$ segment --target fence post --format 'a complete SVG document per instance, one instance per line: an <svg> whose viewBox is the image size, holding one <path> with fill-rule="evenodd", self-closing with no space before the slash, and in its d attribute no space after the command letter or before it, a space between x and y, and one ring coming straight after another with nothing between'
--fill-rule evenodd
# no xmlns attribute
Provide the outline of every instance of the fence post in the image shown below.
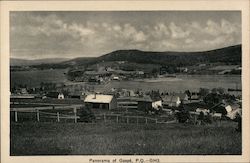
<svg viewBox="0 0 250 163"><path fill-rule="evenodd" d="M117 123L119 122L118 115L117 115L116 119Z"/></svg>
<svg viewBox="0 0 250 163"><path fill-rule="evenodd" d="M104 112L104 123L106 123L106 116Z"/></svg>
<svg viewBox="0 0 250 163"><path fill-rule="evenodd" d="M40 119L39 114L39 110L37 108L37 120L39 123Z"/></svg>
<svg viewBox="0 0 250 163"><path fill-rule="evenodd" d="M196 126L197 122L197 117L198 116L194 115L194 123Z"/></svg>
<svg viewBox="0 0 250 163"><path fill-rule="evenodd" d="M158 119L156 119L155 121L156 125L158 123Z"/></svg>
<svg viewBox="0 0 250 163"><path fill-rule="evenodd" d="M75 119L74 117L74 122L77 123L77 115L78 114L74 113Z"/></svg>
<svg viewBox="0 0 250 163"><path fill-rule="evenodd" d="M127 116L127 123L129 123L129 118Z"/></svg>
<svg viewBox="0 0 250 163"><path fill-rule="evenodd" d="M138 115L137 117L137 126L138 124Z"/></svg>
<svg viewBox="0 0 250 163"><path fill-rule="evenodd" d="M60 122L59 116L59 112L57 112L57 122Z"/></svg>
<svg viewBox="0 0 250 163"><path fill-rule="evenodd" d="M17 111L13 112L15 113L15 123L16 121L17 123L18 119Z"/></svg>
<svg viewBox="0 0 250 163"><path fill-rule="evenodd" d="M73 110L75 118L74 116L74 123L77 123L77 113L76 115L77 111L76 106Z"/></svg>
<svg viewBox="0 0 250 163"><path fill-rule="evenodd" d="M146 120L146 125L148 123L147 118L145 118Z"/></svg>

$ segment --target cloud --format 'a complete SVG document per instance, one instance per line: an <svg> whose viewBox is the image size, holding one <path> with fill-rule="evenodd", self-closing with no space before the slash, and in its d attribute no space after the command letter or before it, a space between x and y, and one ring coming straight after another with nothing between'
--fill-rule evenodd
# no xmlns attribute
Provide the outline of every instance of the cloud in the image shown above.
<svg viewBox="0 0 250 163"><path fill-rule="evenodd" d="M159 23L152 28L154 29L149 29L152 31L152 35L155 37L160 38L158 37L162 38L161 37L169 36L170 33L168 28L167 25L166 25L163 23Z"/></svg>
<svg viewBox="0 0 250 163"><path fill-rule="evenodd" d="M234 38L230 36L224 35L223 36L217 37L213 39L209 40L203 40L204 44L208 45L209 46L216 46L225 45L227 43L232 43L234 40Z"/></svg>
<svg viewBox="0 0 250 163"><path fill-rule="evenodd" d="M49 56L52 54L56 54L60 55L65 54L76 54L74 55L87 54L100 55L118 49L127 49L131 48L135 49L155 51L194 51L214 49L214 48L233 45L241 42L241 25L224 18L220 19L211 19L199 21L195 19L191 21L181 22L159 20L154 23L150 23L146 22L136 23L132 21L118 21L107 20L109 21L92 19L84 20L67 20L62 16L55 14L32 14L28 13L19 16L18 14L12 14L11 19L10 33L11 39L11 52L16 55L25 55L24 48L31 55L43 54Z"/></svg>
<svg viewBox="0 0 250 163"><path fill-rule="evenodd" d="M81 25L74 23L71 25L66 25L69 27L66 27L65 32L72 35L75 38L79 38L80 36L81 40L85 40L88 37L96 33L95 32L93 29L82 26L84 25Z"/></svg>
<svg viewBox="0 0 250 163"><path fill-rule="evenodd" d="M194 40L189 38L187 38L186 40L185 38L185 43L188 44L190 44L194 42Z"/></svg>
<svg viewBox="0 0 250 163"><path fill-rule="evenodd" d="M204 30L205 30L205 32L211 35L216 36L220 34L221 33L221 29L218 23L215 22L211 20L208 20L206 24L207 24L207 25Z"/></svg>
<svg viewBox="0 0 250 163"><path fill-rule="evenodd" d="M189 36L190 32L189 31L185 31L179 26L175 25L175 23L173 22L171 22L169 27L171 31L172 37L172 38L176 39L185 38L188 36Z"/></svg>
<svg viewBox="0 0 250 163"><path fill-rule="evenodd" d="M240 30L240 26L239 26L228 21L224 19L222 19L220 23L217 23L211 20L208 20L207 22L207 26L205 27L205 31L206 33L211 35L216 36L223 34L229 34L238 33L242 30Z"/></svg>

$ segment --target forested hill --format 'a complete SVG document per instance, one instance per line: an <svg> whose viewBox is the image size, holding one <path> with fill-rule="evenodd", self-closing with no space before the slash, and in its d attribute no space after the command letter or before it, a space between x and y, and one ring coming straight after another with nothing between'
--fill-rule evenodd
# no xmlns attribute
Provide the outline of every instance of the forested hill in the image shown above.
<svg viewBox="0 0 250 163"><path fill-rule="evenodd" d="M155 64L169 66L186 66L204 63L216 63L237 65L241 65L242 54L241 45L237 45L214 50L201 52L155 52L151 51L129 50L119 50L103 55L99 57L90 57L92 58L81 57L65 61L58 63L44 63L40 65L34 65L34 67L41 68L64 68L78 66L87 66L95 64L101 62L120 61L124 61L143 64Z"/></svg>
<svg viewBox="0 0 250 163"><path fill-rule="evenodd" d="M198 63L210 63L221 62L227 64L241 64L241 45L238 45L234 46L224 48L209 51L199 52L152 52L148 51L130 50L121 50L115 51L97 58L97 61L126 61L140 63L148 63L161 64L182 65L192 65Z"/></svg>

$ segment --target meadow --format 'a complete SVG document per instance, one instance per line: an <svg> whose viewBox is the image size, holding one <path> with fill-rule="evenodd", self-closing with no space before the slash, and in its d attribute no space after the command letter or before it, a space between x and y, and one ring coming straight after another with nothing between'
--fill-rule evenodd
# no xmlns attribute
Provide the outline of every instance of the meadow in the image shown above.
<svg viewBox="0 0 250 163"><path fill-rule="evenodd" d="M10 152L11 156L28 155L99 155L97 154L106 155L143 155L141 154L148 155L175 155L186 154L184 155L197 154L216 155L221 154L226 155L230 154L237 155L241 154L241 133L235 132L236 123L232 122L222 122L220 126L211 125L203 126L197 126L185 124L134 124L110 123L106 124L102 123L94 123L90 124L86 123L33 123L12 123L10 127L11 131Z"/></svg>

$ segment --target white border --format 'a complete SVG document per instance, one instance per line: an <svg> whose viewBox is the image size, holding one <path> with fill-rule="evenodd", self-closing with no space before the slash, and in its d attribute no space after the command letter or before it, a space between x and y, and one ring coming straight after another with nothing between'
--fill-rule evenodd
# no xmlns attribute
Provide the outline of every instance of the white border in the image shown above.
<svg viewBox="0 0 250 163"><path fill-rule="evenodd" d="M32 162L40 163L49 162L65 163L68 162L78 162L87 163L90 158L118 158L116 159L125 158L159 158L163 162L250 162L249 158L250 154L249 149L249 95L249 21L249 0L237 0L233 1L223 0L216 1L194 0L178 0L176 1L170 0L168 1L0 1L1 41L1 108L1 162L5 163L8 162L18 163L23 162L27 163ZM223 155L206 156L198 155L182 155L178 156L176 155L130 156L117 156L119 155L111 156L40 156L9 156L9 83L10 85L9 76L9 11L38 11L36 10L45 11L85 11L83 10L92 11L111 11L134 10L138 11L143 10L240 10L242 13L242 48L243 56L242 60L243 70L242 74L243 90L243 143L242 141L243 148L243 152L241 156Z"/></svg>

